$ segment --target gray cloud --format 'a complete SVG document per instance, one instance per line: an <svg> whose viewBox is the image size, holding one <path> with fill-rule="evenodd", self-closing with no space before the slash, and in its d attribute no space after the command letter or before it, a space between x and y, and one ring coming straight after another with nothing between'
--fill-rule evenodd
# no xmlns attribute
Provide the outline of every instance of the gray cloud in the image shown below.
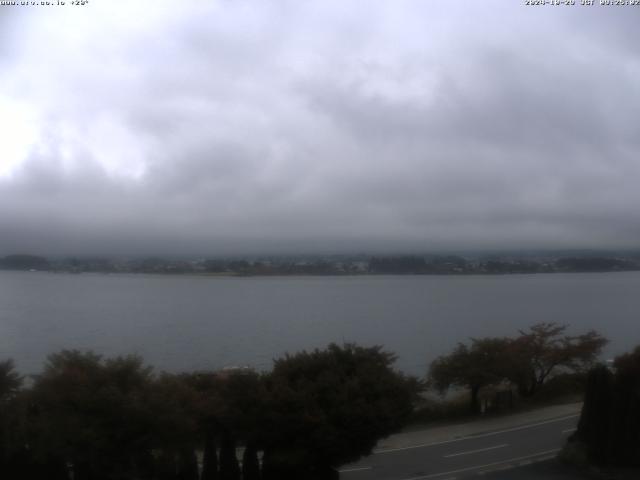
<svg viewBox="0 0 640 480"><path fill-rule="evenodd" d="M636 28L639 11L609 7L533 8L492 2L469 6L433 5L415 1L383 2L221 2L175 9L171 3L134 4L129 9L106 2L73 11L20 12L19 17L0 11L0 25L22 25L2 32L12 53L0 66L5 74L0 81L0 182L0 253L26 249L47 253L148 253L435 249L502 247L634 247L639 241L639 150L640 64Z"/></svg>

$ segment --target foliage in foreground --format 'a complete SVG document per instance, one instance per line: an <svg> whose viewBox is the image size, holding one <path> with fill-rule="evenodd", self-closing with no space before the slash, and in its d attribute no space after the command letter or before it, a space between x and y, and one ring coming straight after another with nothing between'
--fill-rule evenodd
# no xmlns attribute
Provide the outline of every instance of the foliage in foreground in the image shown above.
<svg viewBox="0 0 640 480"><path fill-rule="evenodd" d="M585 454L590 463L606 466L640 466L640 347L637 347L634 351L616 358L612 369L603 365L594 368L589 373L585 400L577 431L570 440L571 447L579 447Z"/></svg>
<svg viewBox="0 0 640 480"><path fill-rule="evenodd" d="M0 477L9 479L98 480L236 480L304 478L332 478L335 467L369 453L378 439L398 430L410 413L417 390L417 382L392 370L394 357L378 347L366 348L348 344L343 346L331 345L326 349L289 355L276 361L272 372L261 374L252 371L202 372L177 375L163 373L158 375L139 358L134 356L105 359L90 352L64 351L50 356L42 372L29 388L24 388L10 361L0 364ZM245 447L241 469L236 452L238 446ZM264 452L263 462L258 459L258 452ZM203 457L198 463L197 451Z"/></svg>
<svg viewBox="0 0 640 480"><path fill-rule="evenodd" d="M265 448L265 466L270 478L285 478L283 470L290 471L289 462L320 472L328 466L336 466L355 460L371 452L377 440L399 430L411 413L418 387L418 383L394 372L391 368L395 356L382 351L379 347L365 348L349 345L342 348L332 344L327 350L288 356L277 361L268 379L269 405L268 430L274 432L263 444ZM304 478L302 471L290 478Z"/></svg>
<svg viewBox="0 0 640 480"><path fill-rule="evenodd" d="M429 374L430 384L443 393L452 386L468 388L470 392L470 409L474 414L480 411L479 395L481 390L487 386L508 383L516 386L519 394L523 397L530 397L537 393L541 386L559 372L579 372L588 370L597 360L607 340L594 330L575 336L565 335L566 326L553 323L542 323L531 326L528 331L521 331L517 338L490 338L472 339L469 345L461 343L449 354L437 358L430 366Z"/></svg>

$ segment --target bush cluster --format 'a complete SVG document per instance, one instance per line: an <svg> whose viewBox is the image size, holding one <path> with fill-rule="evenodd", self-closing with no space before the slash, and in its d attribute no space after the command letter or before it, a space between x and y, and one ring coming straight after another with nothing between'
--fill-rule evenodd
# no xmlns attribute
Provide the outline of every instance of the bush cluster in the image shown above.
<svg viewBox="0 0 640 480"><path fill-rule="evenodd" d="M50 356L43 370L27 389L10 361L0 364L0 477L9 479L90 480L228 480L334 478L336 467L370 453L377 440L399 429L411 412L419 383L392 370L395 357L378 347L366 348L350 344L340 346L332 344L326 349L289 355L277 360L270 372L260 373L242 369L230 371L175 374L156 373L137 356L105 358L90 352L64 351Z"/></svg>

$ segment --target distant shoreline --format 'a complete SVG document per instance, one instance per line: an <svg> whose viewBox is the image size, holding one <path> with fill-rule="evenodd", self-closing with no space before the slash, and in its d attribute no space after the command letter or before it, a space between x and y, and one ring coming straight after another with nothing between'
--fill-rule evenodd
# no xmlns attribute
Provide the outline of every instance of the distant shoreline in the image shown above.
<svg viewBox="0 0 640 480"><path fill-rule="evenodd" d="M153 257L141 258L117 258L73 257L61 259L54 259L28 254L16 254L0 258L0 269L30 271L45 271L75 273L145 273L171 275L197 275L223 277L310 276L416 275L491 275L557 273L596 273L640 270L640 254L625 255L611 253L606 256L495 255L487 256L429 255L374 256L354 255L223 258L200 258L182 259Z"/></svg>
<svg viewBox="0 0 640 480"><path fill-rule="evenodd" d="M324 274L304 273L257 273L253 274L230 272L217 273L185 272L105 271L81 271L77 272L64 270L36 270L6 269L0 268L0 272L44 273L66 275L94 274L99 275L147 275L171 277L225 278L261 278L276 277L280 278L289 277L407 277L465 277L490 276L494 277L524 275L530 276L537 275L619 273L640 272L640 268L636 269L618 270L565 271L516 272L491 272L439 273L435 272L417 273L328 273Z"/></svg>

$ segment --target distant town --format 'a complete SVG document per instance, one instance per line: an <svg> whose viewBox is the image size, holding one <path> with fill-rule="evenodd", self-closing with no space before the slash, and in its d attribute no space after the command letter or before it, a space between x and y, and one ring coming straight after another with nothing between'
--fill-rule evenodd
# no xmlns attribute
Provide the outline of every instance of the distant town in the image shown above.
<svg viewBox="0 0 640 480"><path fill-rule="evenodd" d="M120 273L181 274L243 276L322 275L366 275L389 274L424 275L519 274L585 272L608 272L640 270L640 253L582 254L514 254L432 255L320 255L207 258L169 258L151 257L147 258L91 257L50 258L28 254L17 254L0 257L0 270L44 271L62 273Z"/></svg>

